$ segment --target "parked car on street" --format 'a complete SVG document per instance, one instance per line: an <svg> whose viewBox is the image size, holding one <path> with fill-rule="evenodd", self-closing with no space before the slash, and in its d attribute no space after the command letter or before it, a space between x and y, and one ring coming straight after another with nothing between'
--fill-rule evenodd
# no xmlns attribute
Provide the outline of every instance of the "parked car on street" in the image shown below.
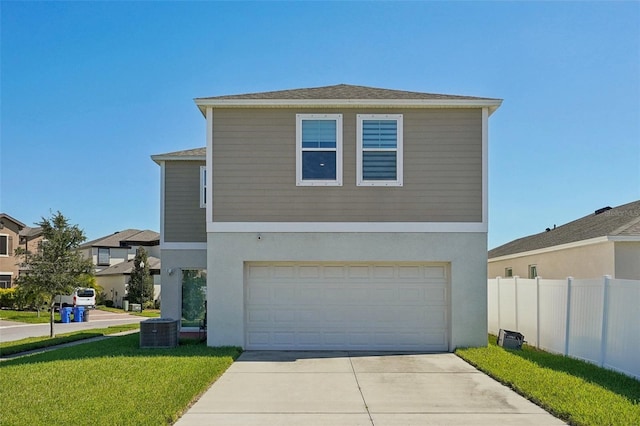
<svg viewBox="0 0 640 426"><path fill-rule="evenodd" d="M82 306L89 309L95 308L96 302L96 294L94 288L77 288L69 295L57 295L54 300L56 308Z"/></svg>

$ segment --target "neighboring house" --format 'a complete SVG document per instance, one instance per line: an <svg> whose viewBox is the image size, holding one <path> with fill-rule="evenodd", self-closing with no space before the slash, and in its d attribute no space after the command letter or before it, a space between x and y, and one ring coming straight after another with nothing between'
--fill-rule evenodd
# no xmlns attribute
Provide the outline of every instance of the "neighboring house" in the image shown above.
<svg viewBox="0 0 640 426"><path fill-rule="evenodd" d="M162 316L185 319L185 306L206 292L209 345L234 345L249 349L324 349L453 351L456 347L486 345L487 177L488 117L502 104L499 99L431 94L346 85L195 99L206 120L207 148L152 156L161 167Z"/></svg>
<svg viewBox="0 0 640 426"><path fill-rule="evenodd" d="M133 261L138 247L143 247L147 252L150 270L154 283L154 299L160 299L160 234L154 231L133 229L127 229L80 245L80 251L84 257L92 259L97 285L102 287L106 300L111 300L116 307L122 307L123 298L127 296L127 288L130 274L133 267Z"/></svg>
<svg viewBox="0 0 640 426"><path fill-rule="evenodd" d="M515 240L489 251L488 278L518 276L524 278L534 278L538 276L549 279L563 279L570 276L576 278L593 278L608 275L614 278L640 280L640 200L613 208L605 207L597 210L593 213L564 225L550 227L544 232Z"/></svg>
<svg viewBox="0 0 640 426"><path fill-rule="evenodd" d="M25 259L14 255L16 248L20 247L28 251L26 253L34 253L39 249L42 238L42 229L39 227L28 227L23 223L4 213L0 213L0 288L11 288L15 286L14 282L21 272L21 268L17 265Z"/></svg>

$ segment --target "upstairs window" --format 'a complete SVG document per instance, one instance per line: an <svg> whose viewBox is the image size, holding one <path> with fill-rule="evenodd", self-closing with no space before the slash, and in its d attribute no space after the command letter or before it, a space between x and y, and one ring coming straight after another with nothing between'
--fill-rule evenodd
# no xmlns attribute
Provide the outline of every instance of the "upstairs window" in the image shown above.
<svg viewBox="0 0 640 426"><path fill-rule="evenodd" d="M10 252L9 243L10 239L9 235L0 235L0 256L9 256Z"/></svg>
<svg viewBox="0 0 640 426"><path fill-rule="evenodd" d="M296 186L342 186L342 114L297 114L296 119Z"/></svg>
<svg viewBox="0 0 640 426"><path fill-rule="evenodd" d="M357 186L403 186L403 116L399 114L357 114Z"/></svg>
<svg viewBox="0 0 640 426"><path fill-rule="evenodd" d="M102 266L109 266L110 264L110 249L108 248L100 247L99 249L98 247L97 265Z"/></svg>

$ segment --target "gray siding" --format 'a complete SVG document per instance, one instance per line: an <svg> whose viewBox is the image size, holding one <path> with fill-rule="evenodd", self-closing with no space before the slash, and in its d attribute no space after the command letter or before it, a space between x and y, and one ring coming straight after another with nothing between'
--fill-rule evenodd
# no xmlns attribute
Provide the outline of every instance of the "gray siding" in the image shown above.
<svg viewBox="0 0 640 426"><path fill-rule="evenodd" d="M165 166L165 179L164 242L206 242L206 208L200 208L200 167L205 165L205 161L166 161Z"/></svg>
<svg viewBox="0 0 640 426"><path fill-rule="evenodd" d="M480 222L482 218L482 121L480 109L342 109L316 110L284 109L214 109L213 142L214 222L349 222L368 221L393 222ZM383 113L404 114L404 187L356 187L356 114ZM296 187L296 153L295 130L297 113L343 113L343 187Z"/></svg>

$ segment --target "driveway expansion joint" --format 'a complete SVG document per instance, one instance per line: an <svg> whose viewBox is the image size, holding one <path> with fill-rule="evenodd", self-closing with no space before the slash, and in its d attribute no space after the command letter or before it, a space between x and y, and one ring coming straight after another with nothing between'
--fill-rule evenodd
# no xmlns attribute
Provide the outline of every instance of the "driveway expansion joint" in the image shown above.
<svg viewBox="0 0 640 426"><path fill-rule="evenodd" d="M362 389L358 380L358 377L354 367L353 364L351 355L349 353L348 357L351 368L361 397L368 416L370 420L372 426L375 426L375 424L368 406L366 401L362 392Z"/></svg>

